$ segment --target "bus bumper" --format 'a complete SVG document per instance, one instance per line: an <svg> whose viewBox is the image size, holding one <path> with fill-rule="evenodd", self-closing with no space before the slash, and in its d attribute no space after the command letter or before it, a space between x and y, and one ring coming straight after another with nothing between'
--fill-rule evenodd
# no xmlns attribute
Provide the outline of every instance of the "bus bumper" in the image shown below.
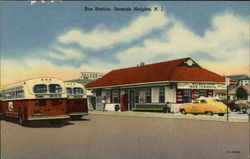
<svg viewBox="0 0 250 159"><path fill-rule="evenodd" d="M86 112L73 112L71 113L67 114L70 116L85 116L89 114Z"/></svg>
<svg viewBox="0 0 250 159"><path fill-rule="evenodd" d="M54 116L42 116L28 117L28 120L47 120L62 119L67 119L70 117L67 115L56 115Z"/></svg>

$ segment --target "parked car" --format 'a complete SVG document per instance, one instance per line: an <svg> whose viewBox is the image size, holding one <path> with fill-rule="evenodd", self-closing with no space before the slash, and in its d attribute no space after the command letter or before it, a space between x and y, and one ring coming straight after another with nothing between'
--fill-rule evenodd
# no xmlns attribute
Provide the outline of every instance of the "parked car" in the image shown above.
<svg viewBox="0 0 250 159"><path fill-rule="evenodd" d="M244 113L246 113L247 109L250 109L250 103L245 100L238 100L240 101L236 101L235 103L241 112L242 111Z"/></svg>
<svg viewBox="0 0 250 159"><path fill-rule="evenodd" d="M245 100L237 100L239 101L233 100L227 100L229 101L225 100L222 100L223 103L227 105L230 109L232 111L237 112L235 111L240 111L244 113L246 113L246 111L249 107L250 109L250 103Z"/></svg>
<svg viewBox="0 0 250 159"><path fill-rule="evenodd" d="M182 114L186 115L187 113L194 114L205 114L211 116L214 114L218 114L220 116L224 116L225 113L227 113L227 106L223 103L217 99L213 98L198 98L200 99L193 100L192 104L181 105L179 110ZM230 110L229 111L230 113Z"/></svg>

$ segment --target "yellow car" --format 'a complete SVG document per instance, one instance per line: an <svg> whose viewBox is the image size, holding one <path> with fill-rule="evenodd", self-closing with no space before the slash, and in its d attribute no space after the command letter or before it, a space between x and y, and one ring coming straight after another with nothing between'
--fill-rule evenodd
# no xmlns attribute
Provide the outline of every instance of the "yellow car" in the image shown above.
<svg viewBox="0 0 250 159"><path fill-rule="evenodd" d="M185 116L187 113L196 114L194 115L201 114L205 114L211 116L214 114L218 114L220 116L224 116L225 113L227 113L227 106L223 103L218 100L219 99L209 98L200 98L192 101L194 102L191 104L184 105L180 106L180 113L184 114ZM228 111L230 112L229 108Z"/></svg>

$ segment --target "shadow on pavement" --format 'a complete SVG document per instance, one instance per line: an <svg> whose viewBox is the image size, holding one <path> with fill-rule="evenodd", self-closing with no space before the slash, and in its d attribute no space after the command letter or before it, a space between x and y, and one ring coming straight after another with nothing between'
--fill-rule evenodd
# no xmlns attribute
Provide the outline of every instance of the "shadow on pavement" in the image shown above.
<svg viewBox="0 0 250 159"><path fill-rule="evenodd" d="M40 120L36 121L30 121L24 126L22 127L33 128L59 128L67 126L73 125L75 124L68 121L70 120L60 120L62 121L58 120ZM9 118L5 119L6 122L11 122L19 125L19 123L17 119Z"/></svg>
<svg viewBox="0 0 250 159"><path fill-rule="evenodd" d="M68 121L90 121L90 119L86 119L85 118L81 119L71 119Z"/></svg>

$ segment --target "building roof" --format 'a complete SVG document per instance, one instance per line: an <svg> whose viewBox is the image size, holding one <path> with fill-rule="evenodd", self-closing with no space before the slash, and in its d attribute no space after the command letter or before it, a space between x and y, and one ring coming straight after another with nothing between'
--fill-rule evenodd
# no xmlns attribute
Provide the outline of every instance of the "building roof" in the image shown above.
<svg viewBox="0 0 250 159"><path fill-rule="evenodd" d="M250 78L245 74L241 74L243 75L233 75L225 76L231 79L236 81L245 80L250 80Z"/></svg>
<svg viewBox="0 0 250 159"><path fill-rule="evenodd" d="M249 95L250 93L250 85L242 85L244 86L239 86L234 88L228 92L228 94L232 94L232 95L236 94L237 88L242 87L246 90Z"/></svg>
<svg viewBox="0 0 250 159"><path fill-rule="evenodd" d="M225 77L221 76L217 74L207 70L201 67L195 62L190 58L184 58L180 59L151 64L140 66L121 69L111 71L101 78L86 85L85 88L97 88L108 87L121 86L131 84L142 84L156 82L166 82L187 81L191 81L198 82L196 81L207 82L225 82ZM188 59L192 60L192 66L188 66L187 63Z"/></svg>

